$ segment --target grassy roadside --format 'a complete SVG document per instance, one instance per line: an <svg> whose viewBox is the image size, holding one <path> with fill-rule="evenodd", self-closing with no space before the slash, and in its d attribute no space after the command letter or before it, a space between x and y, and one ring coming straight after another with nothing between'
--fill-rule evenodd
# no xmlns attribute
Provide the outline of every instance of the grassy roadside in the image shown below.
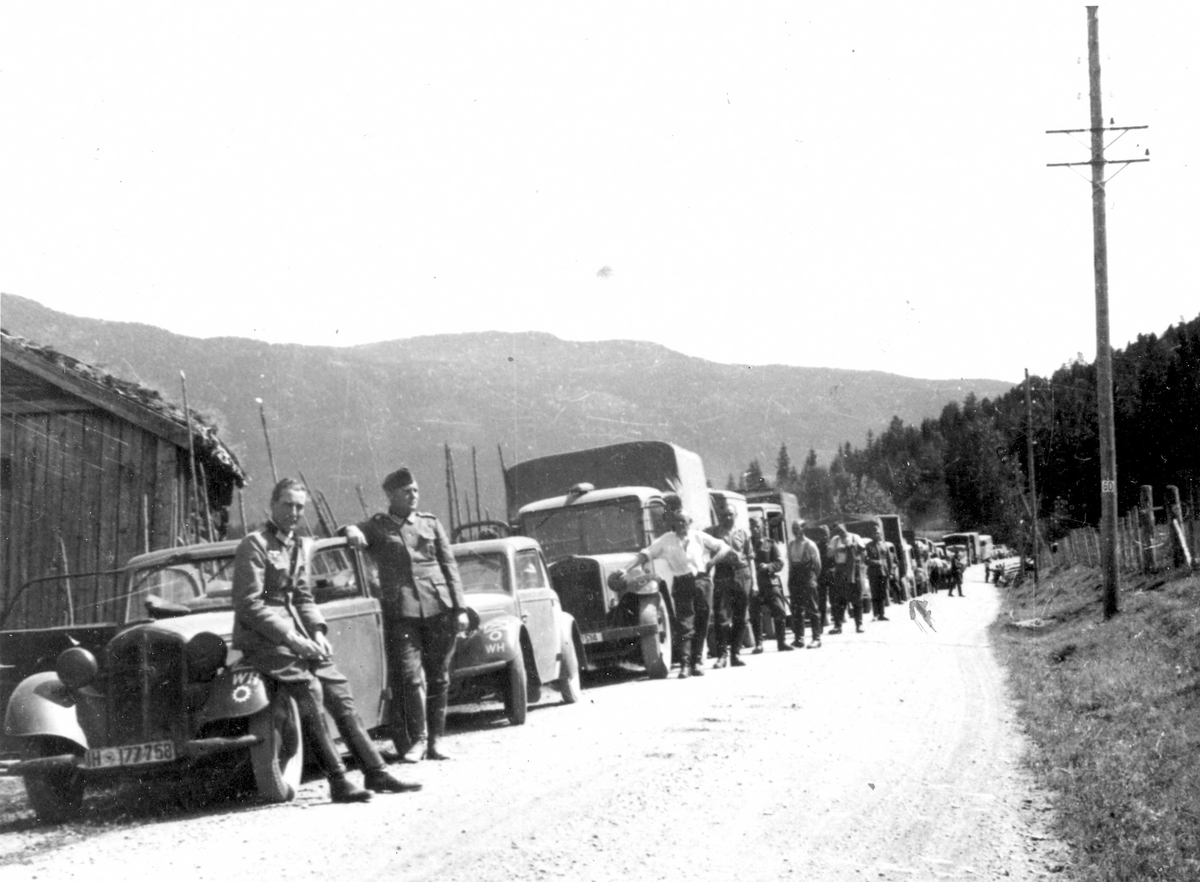
<svg viewBox="0 0 1200 882"><path fill-rule="evenodd" d="M992 635L1018 706L1023 725L1036 746L1029 761L1039 780L1055 794L1058 833L1071 846L1079 882L1106 880L1200 880L1200 578L1123 577L1120 615L1103 622L1099 571L1078 567L1052 572L1035 594L1031 580L1019 589L1008 589L999 619L992 627Z"/></svg>

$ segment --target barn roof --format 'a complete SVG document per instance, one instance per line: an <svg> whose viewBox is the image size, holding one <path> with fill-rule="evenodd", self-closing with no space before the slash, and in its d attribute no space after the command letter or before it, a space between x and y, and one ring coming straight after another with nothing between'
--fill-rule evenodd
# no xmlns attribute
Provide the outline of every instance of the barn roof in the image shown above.
<svg viewBox="0 0 1200 882"><path fill-rule="evenodd" d="M69 410L71 399L81 399L97 408L107 411L173 443L184 450L188 447L188 416L184 409L166 400L154 389L119 378L103 370L46 346L39 345L0 329L0 352L3 358L3 406L6 414ZM244 487L246 475L233 453L217 438L217 428L190 408L192 439L198 458L226 473L224 478Z"/></svg>

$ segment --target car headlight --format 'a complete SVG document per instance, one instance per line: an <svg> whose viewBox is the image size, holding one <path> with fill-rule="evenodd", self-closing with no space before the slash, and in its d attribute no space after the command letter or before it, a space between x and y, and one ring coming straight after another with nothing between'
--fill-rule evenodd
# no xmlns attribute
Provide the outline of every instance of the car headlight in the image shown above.
<svg viewBox="0 0 1200 882"><path fill-rule="evenodd" d="M56 673L63 684L72 689L80 689L91 683L95 678L98 671L97 660L91 652L81 647L72 647L59 654L55 666Z"/></svg>
<svg viewBox="0 0 1200 882"><path fill-rule="evenodd" d="M210 632L202 632L192 637L186 645L185 651L189 674L192 680L210 680L225 664L228 652L225 640L221 637Z"/></svg>

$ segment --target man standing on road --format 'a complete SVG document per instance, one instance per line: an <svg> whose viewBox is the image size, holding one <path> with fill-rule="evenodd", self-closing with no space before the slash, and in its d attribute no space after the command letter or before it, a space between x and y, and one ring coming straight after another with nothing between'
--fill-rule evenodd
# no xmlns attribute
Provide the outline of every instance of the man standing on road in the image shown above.
<svg viewBox="0 0 1200 882"><path fill-rule="evenodd" d="M709 574L715 563L736 553L726 542L691 528L692 518L686 510L680 509L674 514L672 530L658 537L646 548L639 552L636 559L624 571L625 577L636 567L659 557L666 562L673 576L672 594L679 631L680 655L679 679L703 675L703 655L709 620L709 609L704 582L710 578Z"/></svg>
<svg viewBox="0 0 1200 882"><path fill-rule="evenodd" d="M389 503L388 511L342 530L353 545L367 550L378 567L389 667L401 679L401 701L393 703L392 736L405 761L449 759L439 745L444 733L450 677L450 666L458 633L467 629L466 607L460 576L444 529L434 514L417 511L420 487L409 469L402 468L386 476L382 486Z"/></svg>
<svg viewBox="0 0 1200 882"><path fill-rule="evenodd" d="M776 543L765 533L761 519L751 519L751 544L754 552L757 592L750 605L751 624L754 634L755 643L754 654L762 653L763 613L768 612L771 616L777 643L778 651L791 651L792 647L787 642L786 626L788 610L779 575L783 568L783 561Z"/></svg>
<svg viewBox="0 0 1200 882"><path fill-rule="evenodd" d="M307 490L302 483L286 477L275 486L270 501L271 519L260 529L243 538L236 552L232 589L235 614L232 646L242 651L244 660L296 701L305 735L314 746L328 779L332 802L363 802L375 792L402 792L422 789L420 784L404 784L390 773L357 713L347 679L332 662L333 650L326 636L327 626L310 590L308 542L293 533L307 503ZM328 710L343 738L363 767L365 790L348 780L340 752L327 730L321 712L322 705Z"/></svg>
<svg viewBox="0 0 1200 882"><path fill-rule="evenodd" d="M834 568L835 574L833 585L835 597L832 603L833 608L834 626L830 634L841 634L844 614L848 605L854 619L857 633L862 633L862 598L859 580L859 563L858 558L861 553L857 536L850 535L842 523L834 526L834 534L829 543L829 556Z"/></svg>
<svg viewBox="0 0 1200 882"><path fill-rule="evenodd" d="M745 666L745 662L740 659L739 655L746 623L751 584L750 562L754 559L748 533L735 525L736 511L726 504L719 512L719 524L707 528L706 532L730 546L733 553L715 564L713 573L715 632L718 655L714 668Z"/></svg>
<svg viewBox="0 0 1200 882"><path fill-rule="evenodd" d="M888 582L890 569L889 557L885 543L882 528L877 525L872 539L866 547L865 554L873 617L874 621L888 621L884 611L887 603Z"/></svg>
<svg viewBox="0 0 1200 882"><path fill-rule="evenodd" d="M818 606L822 631L828 626L828 615L827 608L834 591L833 586L835 571L828 554L830 531L828 526L823 525L818 528L818 537L815 541L818 549L822 566L818 578Z"/></svg>
<svg viewBox="0 0 1200 882"><path fill-rule="evenodd" d="M789 573L789 591L793 613L793 624L795 635L793 646L803 647L804 623L807 617L812 635L810 648L820 648L822 631L821 619L817 609L817 587L822 568L820 553L815 543L803 534L803 519L796 519L792 523L793 538L788 545Z"/></svg>

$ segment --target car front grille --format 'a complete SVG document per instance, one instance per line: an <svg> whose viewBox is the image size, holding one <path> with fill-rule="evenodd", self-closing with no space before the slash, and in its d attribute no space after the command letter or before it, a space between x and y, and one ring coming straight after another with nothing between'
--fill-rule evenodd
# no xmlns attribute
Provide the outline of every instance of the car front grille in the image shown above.
<svg viewBox="0 0 1200 882"><path fill-rule="evenodd" d="M118 635L109 645L107 652L108 690L108 739L110 744L126 744L145 741L181 738L187 723L184 696L184 642L180 635L149 626L135 628Z"/></svg>

